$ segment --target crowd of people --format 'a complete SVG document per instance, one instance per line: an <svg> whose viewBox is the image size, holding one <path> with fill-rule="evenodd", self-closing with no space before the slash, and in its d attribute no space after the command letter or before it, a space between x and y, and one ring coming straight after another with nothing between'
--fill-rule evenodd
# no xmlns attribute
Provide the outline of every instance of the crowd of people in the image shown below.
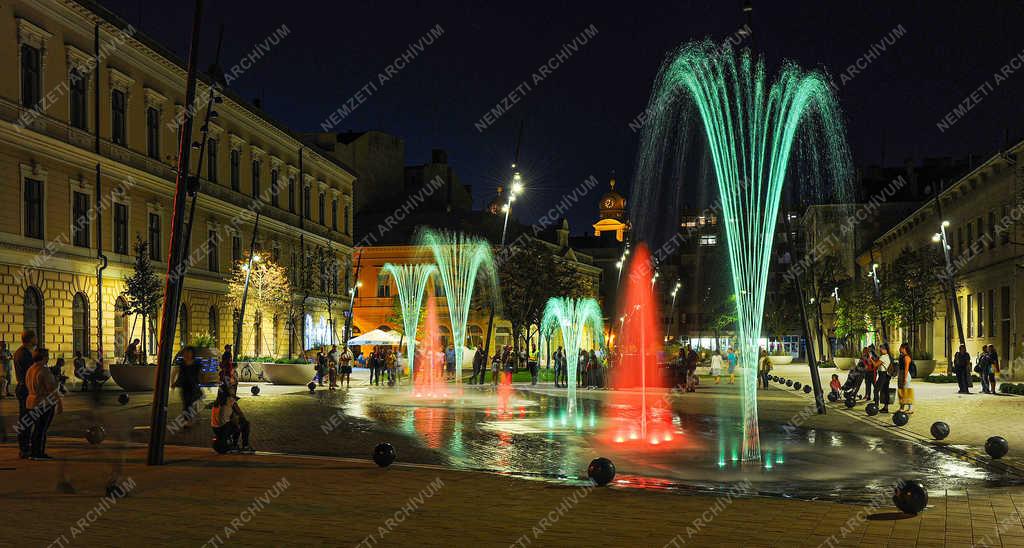
<svg viewBox="0 0 1024 548"><path fill-rule="evenodd" d="M873 345L862 348L861 357L848 374L845 382L840 382L838 374L833 374L830 383L830 390L833 399L870 401L878 405L880 413L889 413L889 405L892 404L891 383L896 380L899 410L911 415L914 411L914 392L912 381L915 367L908 343L904 343L899 346L899 353L895 360L891 355L887 343L877 346ZM863 384L864 393L860 395L860 389Z"/></svg>

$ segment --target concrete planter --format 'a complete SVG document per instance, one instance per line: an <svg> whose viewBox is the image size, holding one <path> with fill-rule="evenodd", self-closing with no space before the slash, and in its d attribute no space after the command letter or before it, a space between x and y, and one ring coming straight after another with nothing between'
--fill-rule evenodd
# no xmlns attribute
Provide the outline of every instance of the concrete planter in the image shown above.
<svg viewBox="0 0 1024 548"><path fill-rule="evenodd" d="M840 370L851 370L856 364L858 360L857 358L841 357L834 357L833 360L836 366Z"/></svg>
<svg viewBox="0 0 1024 548"><path fill-rule="evenodd" d="M773 366L780 365L786 365L792 363L795 358L791 355L783 355L779 356L773 355L768 356L770 362Z"/></svg>
<svg viewBox="0 0 1024 548"><path fill-rule="evenodd" d="M262 366L265 377L272 383L279 385L305 385L312 380L315 375L315 369L314 365L309 363L297 364L286 364L264 363Z"/></svg>
<svg viewBox="0 0 1024 548"><path fill-rule="evenodd" d="M138 392L153 391L155 387L157 368L156 366L141 365L127 365L120 364L116 365L110 365L109 370L113 381L126 392ZM170 378L174 379L177 372L177 366L172 366Z"/></svg>
<svg viewBox="0 0 1024 548"><path fill-rule="evenodd" d="M936 364L936 360L913 360L916 367L916 373L912 378L925 378L931 375L934 371Z"/></svg>

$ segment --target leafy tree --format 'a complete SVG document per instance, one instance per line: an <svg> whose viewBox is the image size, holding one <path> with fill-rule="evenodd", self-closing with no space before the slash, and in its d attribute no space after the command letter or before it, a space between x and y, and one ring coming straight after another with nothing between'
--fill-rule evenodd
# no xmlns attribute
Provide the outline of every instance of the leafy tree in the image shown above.
<svg viewBox="0 0 1024 548"><path fill-rule="evenodd" d="M738 317L736 298L735 294L729 294L723 299L719 301L713 310L710 325L715 335L715 350L718 350L718 342L723 331L735 331Z"/></svg>
<svg viewBox="0 0 1024 548"><path fill-rule="evenodd" d="M286 268L278 264L271 256L261 256L259 260L254 260L252 264L247 299L247 306L251 306L255 314L265 317L264 311L273 313L279 310L286 309L291 298L291 287ZM240 309L244 291L248 266L248 260L242 259L235 264L228 285L229 296L235 303Z"/></svg>
<svg viewBox="0 0 1024 548"><path fill-rule="evenodd" d="M941 293L942 287L940 280L936 275L942 264L941 253L932 246L916 250L904 249L883 278L882 286L884 307L883 314L887 315L891 325L893 321L906 331L911 349L916 351L918 327L934 320L935 312L935 304Z"/></svg>
<svg viewBox="0 0 1024 548"><path fill-rule="evenodd" d="M159 312L163 298L163 289L161 285L161 278L154 271L152 262L149 257L149 244L142 240L138 234L134 245L135 259L133 274L125 282L126 287L122 295L125 304L117 310L124 316L134 315L143 316L141 352L143 356L147 356L146 345L147 338L146 329L150 318Z"/></svg>
<svg viewBox="0 0 1024 548"><path fill-rule="evenodd" d="M848 349L855 348L857 341L868 332L872 330L872 320L877 309L872 282L866 279L856 281L849 281L840 288L841 298L835 305L835 335L844 342L844 346Z"/></svg>
<svg viewBox="0 0 1024 548"><path fill-rule="evenodd" d="M800 330L801 317L798 306L800 306L795 289L791 283L784 281L777 290L768 292L765 300L763 326L769 337L780 343L785 335Z"/></svg>

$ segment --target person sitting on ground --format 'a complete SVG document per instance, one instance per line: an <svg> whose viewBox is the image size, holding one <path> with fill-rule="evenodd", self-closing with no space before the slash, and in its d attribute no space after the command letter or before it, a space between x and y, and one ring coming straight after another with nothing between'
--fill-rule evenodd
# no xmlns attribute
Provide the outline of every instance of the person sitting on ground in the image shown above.
<svg viewBox="0 0 1024 548"><path fill-rule="evenodd" d="M225 453L229 451L254 452L253 448L249 445L250 431L251 426L238 404L238 399L232 396L226 385L221 385L211 411L211 426L216 437L215 448L219 453Z"/></svg>
<svg viewBox="0 0 1024 548"><path fill-rule="evenodd" d="M840 392L842 385L839 379L838 374L833 374L831 380L830 385L831 393L837 401L840 396Z"/></svg>

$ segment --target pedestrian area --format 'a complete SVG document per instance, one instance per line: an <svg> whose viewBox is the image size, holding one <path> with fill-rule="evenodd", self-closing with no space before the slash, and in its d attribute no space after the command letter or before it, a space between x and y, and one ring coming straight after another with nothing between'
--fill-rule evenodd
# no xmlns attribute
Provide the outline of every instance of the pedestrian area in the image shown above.
<svg viewBox="0 0 1024 548"><path fill-rule="evenodd" d="M90 445L78 439L53 438L49 452L56 461L34 462L19 460L13 443L0 444L0 496L10 510L0 522L0 544L15 546L218 546L230 544L242 546L687 546L968 546L974 544L1024 546L1024 525L1021 521L1024 490L1006 488L933 499L933 506L917 517L899 514L886 499L863 506L757 497L733 498L729 490L716 497L620 487L596 488L584 480L575 485L560 485L499 475L397 464L385 470L368 461L269 454L216 456L204 448L167 447L167 465L146 467L144 446ZM105 486L112 474L117 473L123 498L105 496ZM56 485L65 477L74 493L59 492Z"/></svg>

